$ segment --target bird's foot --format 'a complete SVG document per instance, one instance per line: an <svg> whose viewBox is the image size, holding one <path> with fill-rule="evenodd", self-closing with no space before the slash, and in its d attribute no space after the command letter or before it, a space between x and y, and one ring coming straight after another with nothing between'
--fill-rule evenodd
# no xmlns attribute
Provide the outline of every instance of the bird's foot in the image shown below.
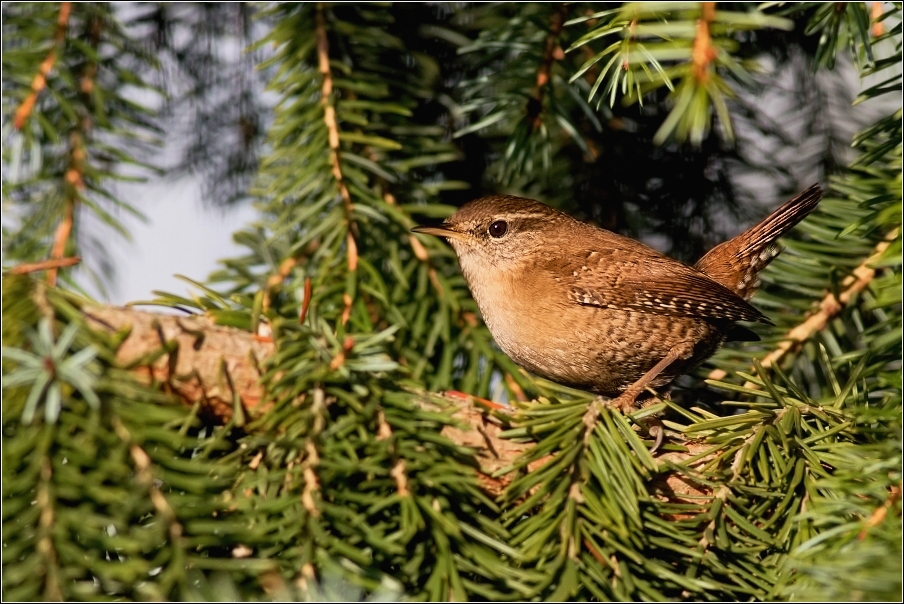
<svg viewBox="0 0 904 604"><path fill-rule="evenodd" d="M653 417L649 417L642 421L645 428L650 436L654 438L654 443L649 452L651 455L656 453L664 441L664 424L657 418Z"/></svg>
<svg viewBox="0 0 904 604"><path fill-rule="evenodd" d="M610 408L619 410L626 414L636 412L637 408L635 403L638 393L628 390L615 398L610 400L605 404Z"/></svg>
<svg viewBox="0 0 904 604"><path fill-rule="evenodd" d="M629 389L614 399L609 400L605 404L612 409L617 409L621 411L626 415L636 412L639 409L636 401L638 394ZM649 417L640 421L646 429L649 435L654 438L654 442L653 447L649 450L651 454L655 453L663 443L664 439L664 426L660 420L654 417Z"/></svg>

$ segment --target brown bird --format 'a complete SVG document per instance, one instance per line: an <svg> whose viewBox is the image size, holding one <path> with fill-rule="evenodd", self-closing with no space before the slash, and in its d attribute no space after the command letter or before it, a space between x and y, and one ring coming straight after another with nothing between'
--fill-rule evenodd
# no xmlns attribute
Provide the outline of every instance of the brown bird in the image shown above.
<svg viewBox="0 0 904 604"><path fill-rule="evenodd" d="M758 339L754 333L735 322L770 322L766 317L747 302L757 288L757 274L780 252L774 242L815 208L823 191L815 184L786 203L757 225L712 249L693 267L670 258L641 243L579 221L538 201L512 196L489 196L468 203L441 225L416 227L412 231L448 238L459 259L462 271L487 325L501 349L520 366L553 381L615 399L610 404L629 412L646 387L663 387L709 358L726 339L744 340Z"/></svg>

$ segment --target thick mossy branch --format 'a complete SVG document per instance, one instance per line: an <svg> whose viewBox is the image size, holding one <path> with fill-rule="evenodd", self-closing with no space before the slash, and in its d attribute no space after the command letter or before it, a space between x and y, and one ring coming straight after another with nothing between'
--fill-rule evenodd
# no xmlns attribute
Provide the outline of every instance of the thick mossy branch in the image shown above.
<svg viewBox="0 0 904 604"><path fill-rule="evenodd" d="M160 384L177 395L188 405L199 403L209 412L224 421L231 418L238 402L246 412L258 414L264 393L260 383L263 362L274 353L275 347L271 339L258 337L246 331L216 325L207 317L162 315L115 307L90 306L83 308L87 324L94 329L101 329L111 333L122 332L128 334L116 352L116 359L122 367L130 369L146 383Z"/></svg>

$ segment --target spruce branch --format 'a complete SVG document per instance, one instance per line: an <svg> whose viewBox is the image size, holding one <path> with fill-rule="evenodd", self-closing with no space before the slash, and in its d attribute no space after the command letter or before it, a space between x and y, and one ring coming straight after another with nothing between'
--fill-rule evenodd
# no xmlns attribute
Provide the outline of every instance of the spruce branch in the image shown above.
<svg viewBox="0 0 904 604"><path fill-rule="evenodd" d="M700 18L696 21L696 33L693 41L692 52L693 76L700 85L706 85L710 78L712 61L718 56L718 50L713 46L710 31L711 24L715 19L716 2L702 2Z"/></svg>
<svg viewBox="0 0 904 604"><path fill-rule="evenodd" d="M832 319L840 313L858 293L863 292L876 277L878 271L873 267L884 255L889 246L898 238L898 229L894 228L874 247L874 252L852 271L840 284L843 290L837 293L830 292L819 302L815 310L808 315L805 320L791 329L781 340L775 349L769 352L761 361L762 369L768 369L776 364L780 364L785 356L812 338L827 327ZM707 375L707 380L720 381L729 375L725 370L716 368ZM746 381L744 388L755 388L756 384Z"/></svg>
<svg viewBox="0 0 904 604"><path fill-rule="evenodd" d="M840 313L858 293L866 289L876 276L877 270L873 267L883 256L886 250L898 236L898 229L895 228L887 234L883 240L875 246L875 251L857 267L840 284L844 290L837 294L830 293L819 303L818 310L811 315L802 323L790 331L787 338L776 349L763 358L762 367L766 369L780 362L785 355L794 347L811 338L826 327L832 318Z"/></svg>
<svg viewBox="0 0 904 604"><path fill-rule="evenodd" d="M753 31L764 28L791 29L792 21L763 14L758 8L747 12L717 11L715 2L666 4L626 3L620 7L571 20L567 26L594 20L594 27L571 46L569 52L609 37L621 37L599 51L592 54L569 80L575 82L595 66L602 65L587 99L591 100L602 90L597 108L607 96L611 108L620 94L625 104L642 103L643 97L662 87L669 88L672 109L654 136L654 143L662 145L668 140L689 141L698 147L707 136L715 112L724 138L728 142L735 140L727 101L736 94L724 75L728 74L742 83L750 84L750 64L731 55L737 48L736 32L743 30Z"/></svg>
<svg viewBox="0 0 904 604"><path fill-rule="evenodd" d="M482 172L492 159L496 174L512 174L550 153L549 187L528 170L505 186L578 207L604 223L676 216L682 179L728 158L712 148L649 147L667 107L664 88L651 105L606 111L606 133L587 102L590 83L566 84L576 54L558 57L574 30L556 19L561 6L276 4L266 17L274 50L272 89L280 97L257 189L261 219L235 237L248 250L187 297L159 293L155 303L194 315L174 317L99 306L28 275L44 262L63 209L64 189L41 195L32 183L62 184L72 164L69 119L47 90L60 79L63 102L93 115L82 145L85 156L75 217L108 194L105 143L122 133L148 133L117 82L140 82L145 70L130 70L134 42L104 6L72 7L69 35L102 14L103 35L93 76L84 35L56 57L54 72L22 130L10 127L13 142L53 160L34 173L15 151L3 154L24 177L6 188L27 217L3 289L4 385L36 348L28 335L42 320L72 343L55 365L91 358L98 409L74 381L59 380L60 414L52 426L41 413L27 426L20 414L45 367L36 356L32 372L4 391L3 505L4 593L10 599L247 599L327 596L331 568L353 594L391 591L415 599L535 600L539 599L664 600L874 597L893 600L900 590L900 239L882 239L900 229L900 116L891 115L857 137L865 150L854 169L835 178L836 190L764 277L759 303L773 309L777 328L736 354L735 370L778 350L781 338L825 310L824 325L741 385L727 384L719 401L662 401L627 416L589 403L589 397L530 378L494 348L448 246L409 234L415 218L442 219L469 195L456 189L490 187ZM586 48L617 34L618 97L629 74L645 81L638 94L665 76L694 89L746 73L748 51L798 49L799 38L746 33L772 24L759 12L707 3L626 5L590 17ZM53 33L58 10L4 4L4 27L40 42L4 55L4 73L18 51L9 125ZM653 453L639 421L659 412L670 431L664 450ZM471 105L480 136L448 140L461 102ZM627 8L637 12L620 31L598 29ZM695 203L729 187L724 180L711 188L691 187ZM448 390L521 401L505 408ZM658 155L681 157L681 170L657 171ZM895 82L882 77L861 98L887 93ZM641 163L644 176L623 178L621 166ZM900 24L891 19L883 43L900 38ZM583 73L597 79L610 54ZM167 6L153 14L166 36ZM190 6L205 18L234 14ZM893 56L875 61L876 70L900 64ZM680 234L691 222L662 219ZM109 130L100 111L109 107L116 119ZM631 206L646 195L655 211ZM576 191L602 199L583 206ZM103 107L83 99L92 86Z"/></svg>
<svg viewBox="0 0 904 604"><path fill-rule="evenodd" d="M69 257L33 262L21 263L3 272L12 275L22 275L52 269L67 268L78 264L82 261L80 257Z"/></svg>
<svg viewBox="0 0 904 604"><path fill-rule="evenodd" d="M181 524L177 521L175 512L166 497L154 481L154 476L151 459L145 450L135 443L131 433L118 417L114 416L111 420L112 427L117 435L128 447L131 458L136 470L136 481L144 488L148 490L153 507L165 523L170 538L176 546L181 542L183 531Z"/></svg>
<svg viewBox="0 0 904 604"><path fill-rule="evenodd" d="M333 80L330 64L329 48L323 3L318 3L315 14L318 69L323 79L321 87L321 105L323 109L323 120L328 132L328 142L330 150L330 162L333 176L342 199L348 233L347 238L348 247L347 258L349 271L353 273L357 270L357 246L355 240L357 228L353 215L353 206L348 187L343 175L340 159L340 136L333 99ZM347 300L343 323L347 322L351 301Z"/></svg>
<svg viewBox="0 0 904 604"><path fill-rule="evenodd" d="M43 559L44 598L51 601L59 601L63 599L59 584L59 561L52 537L54 525L54 503L51 491L52 467L50 459L44 455L40 463L40 480L38 485L36 503L40 511L39 528L36 549Z"/></svg>
<svg viewBox="0 0 904 604"><path fill-rule="evenodd" d="M276 352L275 344L244 330L218 325L208 316L177 317L115 307L90 305L81 309L88 324L112 335L120 333L123 338L116 351L117 364L130 369L141 382L167 384L187 407L200 406L208 416L224 424L232 419L236 410L234 399L240 400L243 411L253 420L271 409L260 383L261 368ZM424 396L422 403L424 410L449 411L454 422L443 428L443 434L456 443L474 449L481 468L481 482L490 494L499 495L508 483L508 479L495 477L499 470L508 465L525 450L524 446L500 437L505 426L470 399L451 394L440 398ZM305 476L309 495L317 490L317 481L313 471L317 464L317 454L306 449ZM393 432L382 411L378 410L377 436L381 440L391 439ZM320 413L325 404L324 390L315 388L313 412ZM400 492L405 484L404 469L397 458L394 467ZM222 370L223 363L228 369L230 379L226 381Z"/></svg>
<svg viewBox="0 0 904 604"><path fill-rule="evenodd" d="M869 530L874 528L881 524L886 518L890 510L893 510L897 502L901 500L902 494L902 484L893 485L889 490L888 496L881 506L877 507L871 515L864 521L863 526L857 537L861 541L866 539Z"/></svg>
<svg viewBox="0 0 904 604"><path fill-rule="evenodd" d="M541 124L541 115L543 107L543 99L551 84L551 68L554 60L558 61L564 59L564 54L559 44L559 40L567 14L567 9L564 3L559 3L556 11L551 14L549 31L544 42L544 47L541 64L537 71L536 84L532 98L534 102L527 102L527 115L532 125L532 129L538 128Z"/></svg>
<svg viewBox="0 0 904 604"><path fill-rule="evenodd" d="M53 240L50 255L53 260L65 257L67 244L75 224L76 211L86 186L85 182L88 156L87 145L93 123L90 109L94 79L97 73L97 61L90 57L83 66L80 78L79 91L83 105L82 114L76 121L76 127L69 133L69 148L68 167L63 177L65 182L64 214L56 230ZM100 39L102 24L100 18L95 15L89 19L88 45L96 53ZM55 286L57 277L57 268L50 268L47 272L47 281L50 286Z"/></svg>
<svg viewBox="0 0 904 604"><path fill-rule="evenodd" d="M67 28L72 6L72 2L61 2L56 31L54 35L53 44L45 59L41 63L31 83L31 92L22 102L16 110L13 121L14 127L18 130L22 130L34 107L41 92L46 88L47 80L56 62L58 53L62 50L65 40Z"/></svg>

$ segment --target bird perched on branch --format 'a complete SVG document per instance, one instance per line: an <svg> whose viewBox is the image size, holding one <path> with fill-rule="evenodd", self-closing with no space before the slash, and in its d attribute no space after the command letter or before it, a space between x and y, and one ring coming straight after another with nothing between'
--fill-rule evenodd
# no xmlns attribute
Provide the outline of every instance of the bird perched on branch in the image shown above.
<svg viewBox="0 0 904 604"><path fill-rule="evenodd" d="M762 313L748 303L758 284L757 275L780 252L776 240L810 213L820 201L823 191L815 184L780 207L754 227L712 249L692 267L668 257L643 244L577 220L537 201L513 196L489 196L468 203L441 225L415 227L414 232L446 237L456 252L464 275L484 319L500 348L520 366L552 381L612 398L611 405L626 411L634 409L636 399L647 387L664 387L711 356L724 341L759 339L739 322L770 322Z"/></svg>

